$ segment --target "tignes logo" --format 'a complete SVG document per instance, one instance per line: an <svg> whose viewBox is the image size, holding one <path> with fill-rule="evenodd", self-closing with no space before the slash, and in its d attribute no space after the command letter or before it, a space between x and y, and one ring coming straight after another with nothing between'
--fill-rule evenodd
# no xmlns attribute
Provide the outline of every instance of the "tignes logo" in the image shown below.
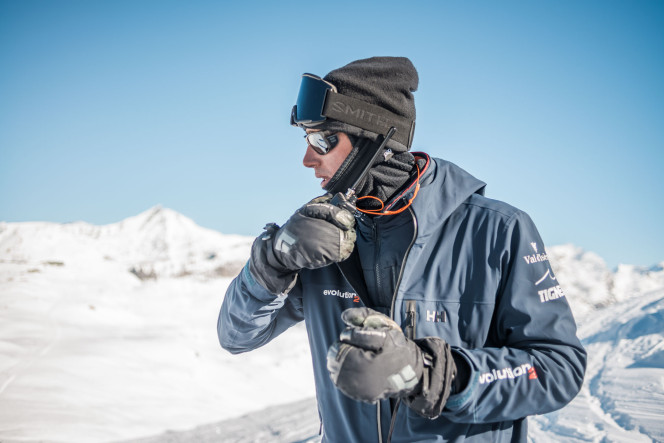
<svg viewBox="0 0 664 443"><path fill-rule="evenodd" d="M507 367L499 370L494 369L490 372L480 374L479 379L479 384L488 384L498 380L513 379L528 374L528 379L538 379L537 374L534 367L527 363L522 364L522 365L512 368Z"/></svg>
<svg viewBox="0 0 664 443"><path fill-rule="evenodd" d="M540 285L543 282L548 279L552 280L556 280L556 278L553 274L551 270L547 270L545 274L537 281L535 283L536 286Z"/></svg>
<svg viewBox="0 0 664 443"><path fill-rule="evenodd" d="M564 297L565 295L560 285L557 285L553 287L538 291L538 294L540 298L541 303L543 303L558 299Z"/></svg>
<svg viewBox="0 0 664 443"><path fill-rule="evenodd" d="M344 299L352 299L355 304L360 302L359 296L354 292L346 291L342 291L338 289L323 289L323 295L328 296L333 296L338 297Z"/></svg>

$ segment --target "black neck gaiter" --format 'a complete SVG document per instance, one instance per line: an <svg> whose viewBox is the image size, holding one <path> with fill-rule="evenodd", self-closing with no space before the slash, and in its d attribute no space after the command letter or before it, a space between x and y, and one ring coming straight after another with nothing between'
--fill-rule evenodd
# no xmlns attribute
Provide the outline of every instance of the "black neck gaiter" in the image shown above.
<svg viewBox="0 0 664 443"><path fill-rule="evenodd" d="M371 167L369 174L356 188L357 197L370 196L376 197L386 203L392 198L409 182L414 168L415 160L410 152L395 152L392 157L387 160L381 155ZM375 148L370 140L349 136L354 147L325 188L329 193L346 192L353 180L370 160L372 155L371 148ZM365 210L372 209L380 209L381 203L374 199L363 199L358 206Z"/></svg>
<svg viewBox="0 0 664 443"><path fill-rule="evenodd" d="M411 152L397 152L388 160L375 164L371 169L365 181L359 188L357 193L358 197L367 196L371 196L376 197L386 204L400 191L410 182L411 174L414 168L415 161ZM363 199L357 204L361 209L370 210L377 210L381 208L381 202L374 199Z"/></svg>

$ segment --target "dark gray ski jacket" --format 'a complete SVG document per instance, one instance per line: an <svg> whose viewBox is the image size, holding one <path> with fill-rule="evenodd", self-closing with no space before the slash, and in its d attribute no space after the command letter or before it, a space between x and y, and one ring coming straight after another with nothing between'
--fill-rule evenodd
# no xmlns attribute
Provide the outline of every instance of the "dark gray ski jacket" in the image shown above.
<svg viewBox="0 0 664 443"><path fill-rule="evenodd" d="M564 294L550 266L542 240L528 215L510 205L483 197L484 184L454 164L424 155L428 162L421 180L422 186L411 207L397 217L407 217L412 238L406 240L406 253L397 272L388 273L396 290L392 298L390 314L411 338L438 337L448 342L457 355L465 358L471 370L470 382L462 392L452 395L440 415L432 419L425 418L403 404L397 411L391 442L480 442L527 441L527 416L551 412L567 404L580 390L585 370L586 353L576 335L576 326ZM235 354L260 347L297 322L305 319L313 360L317 398L324 442L382 442L386 440L392 416L390 400L369 404L349 399L332 384L326 366L326 356L329 346L337 340L344 327L339 315L346 309L365 305L367 288L348 265L350 259L342 264L300 272L296 286L289 294L273 295L254 281L247 265L229 287L219 315L218 334L222 347ZM376 272L380 273L379 261L393 253L389 233L390 216L375 217L375 241Z"/></svg>

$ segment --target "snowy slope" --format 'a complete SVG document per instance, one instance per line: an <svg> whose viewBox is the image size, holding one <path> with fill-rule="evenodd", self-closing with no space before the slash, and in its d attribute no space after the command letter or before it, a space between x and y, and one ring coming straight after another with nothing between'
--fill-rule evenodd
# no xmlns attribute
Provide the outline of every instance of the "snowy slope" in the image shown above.
<svg viewBox="0 0 664 443"><path fill-rule="evenodd" d="M590 313L583 321L579 333L590 357L583 389L572 403L560 411L531 419L531 438L537 442L571 442L590 441L637 442L664 441L664 289L659 289L622 302L616 303Z"/></svg>
<svg viewBox="0 0 664 443"><path fill-rule="evenodd" d="M313 396L313 384L308 347L302 327L295 328L260 352L236 357L221 351L215 333L218 311L230 278L223 275L236 272L247 259L252 238L229 236L199 227L182 215L164 208L155 208L113 225L30 223L0 223L0 441L51 441L84 442L112 441L159 433L166 429L183 429L268 406ZM259 399L245 396L247 388L264 392ZM254 376L257 371L265 371L280 382Z"/></svg>
<svg viewBox="0 0 664 443"><path fill-rule="evenodd" d="M589 359L585 382L580 394L572 403L560 411L531 419L531 439L536 442L570 442L593 441L638 442L664 441L664 276L663 263L649 268L641 268L630 265L620 265L612 272L598 255L571 245L551 247L547 252L558 280L564 288L579 325L579 335L589 354Z"/></svg>
<svg viewBox="0 0 664 443"><path fill-rule="evenodd" d="M168 209L157 207L113 225L33 223L0 223L0 441L106 442L157 436L154 441L263 441L286 441L315 433L316 412L306 408L315 394L305 331L300 324L260 350L233 357L218 347L215 330L218 310L231 277L247 260L252 238L225 235L199 227L187 217ZM590 353L587 379L581 394L563 411L531 419L531 437L535 442L562 441L664 441L664 337L664 272L661 264L648 270L624 265L610 271L600 257L571 245L562 245L547 251L580 325L580 334ZM257 424L268 413L274 426L263 428ZM255 439L244 424L255 423Z"/></svg>

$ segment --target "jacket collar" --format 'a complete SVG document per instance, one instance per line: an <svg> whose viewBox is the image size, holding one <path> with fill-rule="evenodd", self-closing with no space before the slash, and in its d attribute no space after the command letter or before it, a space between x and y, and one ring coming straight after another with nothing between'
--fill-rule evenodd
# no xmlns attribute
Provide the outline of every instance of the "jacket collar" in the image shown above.
<svg viewBox="0 0 664 443"><path fill-rule="evenodd" d="M476 193L483 195L486 184L453 163L441 159L431 158L426 153L413 153L418 157L425 156L428 160L429 166L421 178L421 188L412 205L413 210L417 218L418 226L418 236L427 236L430 232L443 224L451 214L471 196Z"/></svg>
<svg viewBox="0 0 664 443"><path fill-rule="evenodd" d="M440 159L431 157L423 152L413 152L417 163L425 163L420 172L420 189L411 206L417 218L418 230L418 237L427 236L433 230L442 225L451 214L473 194L483 195L486 184L453 163ZM417 180L415 178L407 188L388 202L386 209L398 209L399 205L413 197ZM369 217L358 212L357 216L360 221L368 223L370 218L375 223L388 223L394 216L377 216Z"/></svg>

